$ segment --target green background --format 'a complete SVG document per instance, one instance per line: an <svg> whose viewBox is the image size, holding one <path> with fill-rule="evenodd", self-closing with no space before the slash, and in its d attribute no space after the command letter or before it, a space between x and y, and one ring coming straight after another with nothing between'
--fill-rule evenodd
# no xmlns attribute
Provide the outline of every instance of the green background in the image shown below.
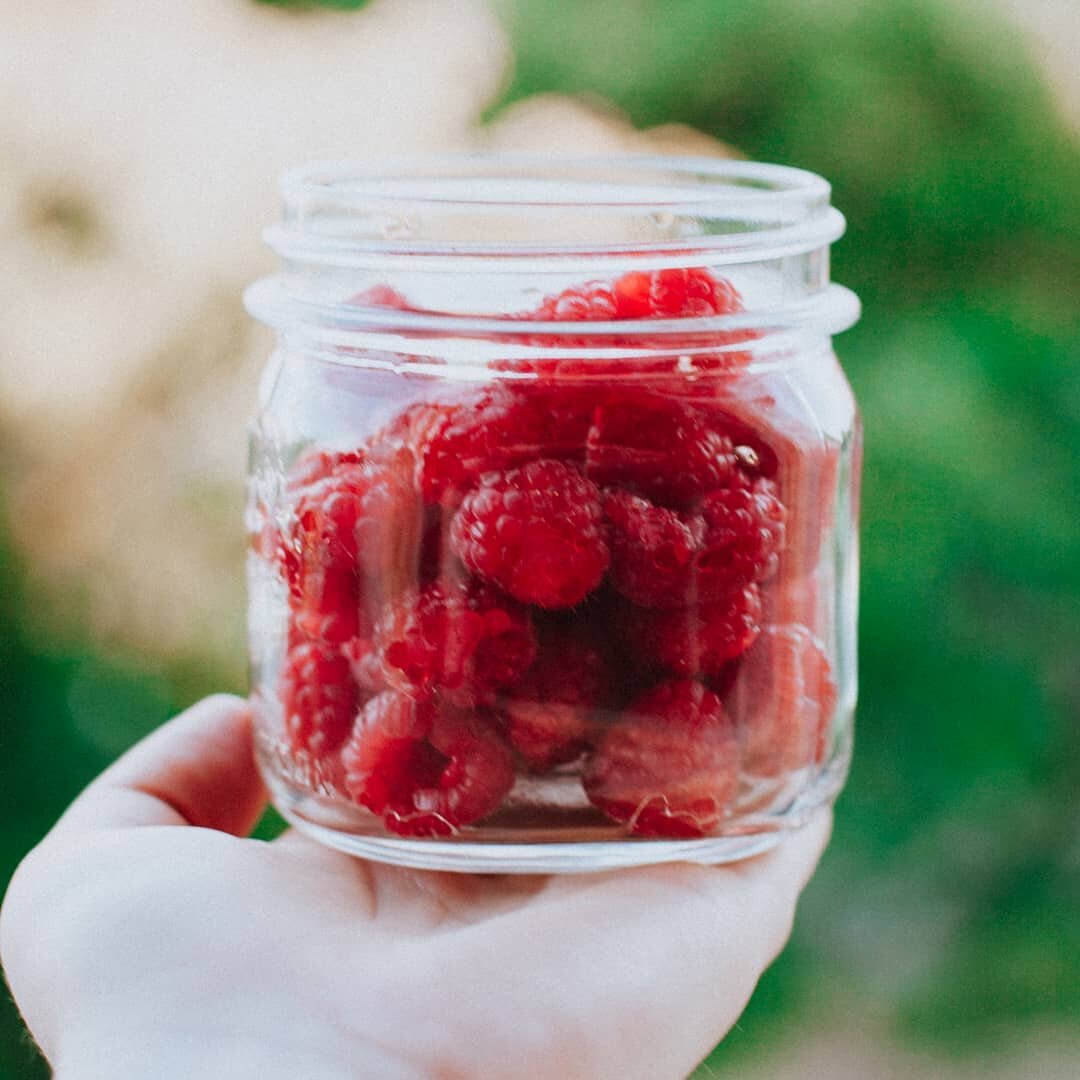
<svg viewBox="0 0 1080 1080"><path fill-rule="evenodd" d="M742 1022L709 1061L721 1072L810 1026L867 1018L899 1039L949 1054L980 1053L1043 1026L1074 1025L1080 1010L1080 180L1080 149L1013 30L978 6L938 2L826 0L506 0L498 5L515 45L515 77L493 112L518 98L549 90L602 96L642 127L679 120L717 136L752 158L800 165L829 177L850 229L834 253L834 277L861 294L863 321L837 343L866 418L860 703L855 769L839 805L834 845L804 900L792 945L764 979ZM0 540L1 881L77 790L115 753L200 694L222 687L222 674L178 660L164 671L135 656L123 660L43 639L28 628L25 569ZM45 1077L11 1007L0 1010L0 1076Z"/></svg>

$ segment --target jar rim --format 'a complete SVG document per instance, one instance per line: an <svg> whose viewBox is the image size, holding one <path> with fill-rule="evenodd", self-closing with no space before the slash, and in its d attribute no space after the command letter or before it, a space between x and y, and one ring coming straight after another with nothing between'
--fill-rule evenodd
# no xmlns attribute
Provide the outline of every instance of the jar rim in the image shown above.
<svg viewBox="0 0 1080 1080"><path fill-rule="evenodd" d="M593 263L638 258L660 266L667 258L684 263L690 254L717 266L794 255L828 245L844 233L844 217L830 205L831 185L815 173L788 166L722 158L639 155L575 156L480 152L377 161L315 161L287 172L280 183L285 206L283 222L265 231L266 243L287 261L363 267L373 259L446 260L526 260L537 265L581 258ZM609 238L539 243L529 232L521 243L505 235L443 238L429 229L427 219L454 212L476 223L484 213L513 214L525 220L555 211L571 223L577 216L610 217L635 224L634 239Z"/></svg>
<svg viewBox="0 0 1080 1080"><path fill-rule="evenodd" d="M799 168L734 159L643 155L575 156L480 152L375 161L315 161L287 172L280 183L285 207L281 222L264 231L266 242L282 259L284 272L251 288L246 297L249 310L264 322L283 328L296 324L337 334L366 331L427 336L463 334L521 341L540 334L555 343L572 337L599 348L614 334L625 340L752 332L756 338L798 329L837 333L859 317L854 295L828 282L828 246L844 232L844 217L830 204L831 186L820 176ZM701 267L713 272L740 265L783 267L787 282L780 294L732 314L648 321L647 328L620 322L523 320L507 299L518 281L530 292L555 294L572 284L609 281L629 272ZM406 296L437 281L459 310L429 310L422 299L407 308L364 299L368 288L406 282ZM489 307L487 291L480 310L461 301L471 288L493 288L504 296Z"/></svg>

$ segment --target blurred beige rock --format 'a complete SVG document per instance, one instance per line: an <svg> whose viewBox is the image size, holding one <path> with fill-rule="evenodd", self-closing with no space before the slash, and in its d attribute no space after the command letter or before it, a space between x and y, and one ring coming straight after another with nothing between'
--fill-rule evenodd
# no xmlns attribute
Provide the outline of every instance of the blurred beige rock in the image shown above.
<svg viewBox="0 0 1080 1080"><path fill-rule="evenodd" d="M285 167L315 156L379 157L466 146L480 110L496 90L506 62L507 47L489 10L478 0L384 0L358 16L336 13L296 15L247 1L85 0L80 5L28 4L0 2L0 343L0 424L6 448L6 480L15 535L62 617L86 616L101 639L165 653L243 656L241 493L247 419L268 337L254 328L239 305L242 286L273 265L258 236L277 213L276 177Z"/></svg>
<svg viewBox="0 0 1080 1080"><path fill-rule="evenodd" d="M7 448L5 475L15 536L51 602L53 625L86 617L99 640L162 655L189 654L240 659L243 654L241 495L247 421L268 339L241 311L243 285L273 267L259 233L278 214L276 178L285 167L317 157L375 158L480 146L602 152L720 149L712 140L681 127L640 134L624 119L600 108L551 96L521 104L481 135L477 119L507 74L508 47L490 10L479 0L381 0L359 14L292 14L251 2L86 0L80 5L0 3L0 231L0 425Z"/></svg>

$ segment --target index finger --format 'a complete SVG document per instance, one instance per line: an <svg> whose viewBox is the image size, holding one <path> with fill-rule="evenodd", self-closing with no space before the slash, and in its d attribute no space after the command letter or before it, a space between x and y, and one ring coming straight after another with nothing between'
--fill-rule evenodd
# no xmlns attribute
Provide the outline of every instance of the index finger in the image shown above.
<svg viewBox="0 0 1080 1080"><path fill-rule="evenodd" d="M204 699L136 744L96 779L74 801L55 826L54 831L111 829L147 826L198 826L246 836L266 804L266 794L254 763L252 725L249 707L244 700L226 695L217 695Z"/></svg>

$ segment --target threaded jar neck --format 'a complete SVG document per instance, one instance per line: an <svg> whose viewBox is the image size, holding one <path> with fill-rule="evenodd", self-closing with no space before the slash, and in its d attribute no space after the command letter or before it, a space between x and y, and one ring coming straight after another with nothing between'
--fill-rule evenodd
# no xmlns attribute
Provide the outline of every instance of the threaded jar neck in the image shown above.
<svg viewBox="0 0 1080 1080"><path fill-rule="evenodd" d="M553 347L572 338L575 349L618 333L621 341L646 332L652 347L666 335L681 338L751 332L759 339L788 332L834 333L851 325L859 313L853 294L829 282L829 245L844 232L844 218L830 203L830 186L820 176L794 168L731 160L663 157L565 158L478 153L372 166L349 162L312 164L285 175L283 220L266 231L267 244L282 258L282 273L254 285L246 297L252 314L277 328L305 331L326 340L371 333L511 339L544 335ZM520 320L548 297L593 282L613 282L627 273L698 268L732 284L741 299L737 313L641 322ZM388 289L409 301L401 307L377 301Z"/></svg>

